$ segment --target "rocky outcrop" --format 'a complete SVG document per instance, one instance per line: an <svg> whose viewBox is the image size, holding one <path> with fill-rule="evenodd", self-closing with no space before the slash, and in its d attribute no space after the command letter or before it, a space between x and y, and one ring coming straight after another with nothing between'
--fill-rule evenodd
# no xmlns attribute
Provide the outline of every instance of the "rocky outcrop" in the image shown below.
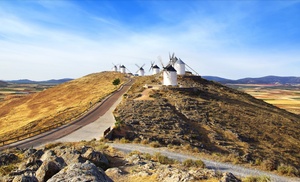
<svg viewBox="0 0 300 182"><path fill-rule="evenodd" d="M42 182L46 182L49 179L54 175L60 171L60 169L56 162L52 161L47 161L47 160L43 162L43 163L37 171L36 174L36 178L37 176L38 181Z"/></svg>
<svg viewBox="0 0 300 182"><path fill-rule="evenodd" d="M95 150L91 147L84 147L80 149L76 149L71 147L59 146L49 150L43 149L38 150L33 148L23 151L19 151L24 158L22 162L17 165L17 170L12 171L7 176L2 179L0 177L0 181L23 181L33 182L37 181L42 182L49 181L55 174L59 174L52 180L57 181L67 180L74 178L75 182L77 178L84 180L89 179L92 181L110 181L108 177L104 173L103 169L107 169L109 166L109 162L103 153ZM20 159L15 154L11 153L6 154L4 153L0 155L0 165L9 165L16 161Z"/></svg>
<svg viewBox="0 0 300 182"><path fill-rule="evenodd" d="M237 178L231 173L224 173L222 178L221 178L220 182L241 182L241 180Z"/></svg>
<svg viewBox="0 0 300 182"><path fill-rule="evenodd" d="M107 176L103 170L98 168L92 163L88 161L84 162L86 163L76 163L72 164L59 172L50 179L49 178L48 182L58 182L77 181L81 181L100 182L112 182L112 180Z"/></svg>

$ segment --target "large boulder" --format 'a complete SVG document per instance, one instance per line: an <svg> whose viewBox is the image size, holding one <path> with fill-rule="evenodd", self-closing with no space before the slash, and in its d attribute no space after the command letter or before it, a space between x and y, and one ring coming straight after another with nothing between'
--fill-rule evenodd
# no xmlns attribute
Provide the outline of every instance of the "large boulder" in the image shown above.
<svg viewBox="0 0 300 182"><path fill-rule="evenodd" d="M100 152L96 151L95 151L91 148L87 150L82 156L84 158L92 162L97 166L103 168L101 169L106 169L108 168L109 162L107 158L106 159L105 155Z"/></svg>
<svg viewBox="0 0 300 182"><path fill-rule="evenodd" d="M36 172L36 176L39 182L45 182L49 179L54 175L60 171L60 169L56 162L54 161L53 161L48 160L44 161L42 165L40 167Z"/></svg>
<svg viewBox="0 0 300 182"><path fill-rule="evenodd" d="M102 169L98 169L94 164L89 161L84 162L86 163L77 163L71 164L62 170L47 181L48 182L71 182L80 181L99 182L112 182L112 181L105 173Z"/></svg>

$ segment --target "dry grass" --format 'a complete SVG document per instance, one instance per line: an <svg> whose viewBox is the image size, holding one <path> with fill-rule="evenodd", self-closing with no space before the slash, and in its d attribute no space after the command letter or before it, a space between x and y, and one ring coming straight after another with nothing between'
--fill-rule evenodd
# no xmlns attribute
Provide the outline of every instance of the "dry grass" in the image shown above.
<svg viewBox="0 0 300 182"><path fill-rule="evenodd" d="M103 72L91 74L86 76L57 86L38 93L29 95L23 98L7 100L0 103L0 138L4 139L32 131L57 123L64 121L67 122L75 118L108 95L117 88L112 83L114 79L119 78L121 79L121 83L124 83L125 79L123 74L111 72Z"/></svg>

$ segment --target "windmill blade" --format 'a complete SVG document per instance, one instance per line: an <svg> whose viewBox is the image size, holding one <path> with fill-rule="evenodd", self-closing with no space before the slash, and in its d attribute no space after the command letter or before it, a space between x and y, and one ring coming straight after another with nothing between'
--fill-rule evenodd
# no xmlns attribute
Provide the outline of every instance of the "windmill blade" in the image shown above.
<svg viewBox="0 0 300 182"><path fill-rule="evenodd" d="M156 63L151 61L151 65L149 71L150 73L151 69L153 69L154 63Z"/></svg>
<svg viewBox="0 0 300 182"><path fill-rule="evenodd" d="M144 63L140 68L142 68L146 65Z"/></svg>
<svg viewBox="0 0 300 182"><path fill-rule="evenodd" d="M140 67L140 66L136 64L135 64L139 69Z"/></svg>
<svg viewBox="0 0 300 182"><path fill-rule="evenodd" d="M162 59L159 55L158 57L158 61L159 60L163 68L165 67L162 61Z"/></svg>
<svg viewBox="0 0 300 182"><path fill-rule="evenodd" d="M127 67L125 69L129 72L127 73L132 73Z"/></svg>
<svg viewBox="0 0 300 182"><path fill-rule="evenodd" d="M171 60L171 55L169 51L169 60Z"/></svg>

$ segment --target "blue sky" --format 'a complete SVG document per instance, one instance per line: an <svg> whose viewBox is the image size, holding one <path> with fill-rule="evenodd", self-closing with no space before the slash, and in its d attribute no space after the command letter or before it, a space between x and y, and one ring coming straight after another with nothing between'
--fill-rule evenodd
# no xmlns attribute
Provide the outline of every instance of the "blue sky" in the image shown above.
<svg viewBox="0 0 300 182"><path fill-rule="evenodd" d="M144 64L147 72L151 61L158 61L157 57L161 56L165 63L168 61L168 54L173 52L201 75L211 75L234 79L246 77L257 77L269 75L290 76L299 76L300 58L300 0L278 1L266 0L262 1L246 0L187 0L183 1L177 0L139 0L135 1L123 0L111 0L107 1L87 0L0 0L0 80L6 80L26 78L34 80L45 80L55 78L77 78L88 74L112 69L112 63L123 64L132 72L138 71L135 64Z"/></svg>

